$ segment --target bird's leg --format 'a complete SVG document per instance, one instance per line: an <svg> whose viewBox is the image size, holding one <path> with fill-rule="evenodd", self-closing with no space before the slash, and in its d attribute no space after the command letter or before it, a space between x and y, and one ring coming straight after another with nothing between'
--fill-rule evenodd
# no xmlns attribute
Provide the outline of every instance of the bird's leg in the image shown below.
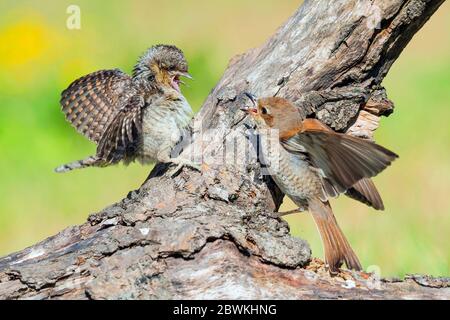
<svg viewBox="0 0 450 320"><path fill-rule="evenodd" d="M298 207L298 208L291 210L283 212L274 212L274 214L275 214L279 217L296 213L301 213L305 211L305 209L301 207Z"/></svg>

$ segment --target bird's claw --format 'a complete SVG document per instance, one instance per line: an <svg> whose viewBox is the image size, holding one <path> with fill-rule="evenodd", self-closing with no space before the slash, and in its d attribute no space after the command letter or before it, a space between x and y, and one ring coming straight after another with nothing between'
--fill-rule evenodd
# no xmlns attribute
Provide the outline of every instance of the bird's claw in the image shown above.
<svg viewBox="0 0 450 320"><path fill-rule="evenodd" d="M168 174L172 177L176 176L183 167L185 166L195 170L201 172L201 165L190 161L181 161L179 162L173 162L176 164L175 168L172 169L168 171Z"/></svg>

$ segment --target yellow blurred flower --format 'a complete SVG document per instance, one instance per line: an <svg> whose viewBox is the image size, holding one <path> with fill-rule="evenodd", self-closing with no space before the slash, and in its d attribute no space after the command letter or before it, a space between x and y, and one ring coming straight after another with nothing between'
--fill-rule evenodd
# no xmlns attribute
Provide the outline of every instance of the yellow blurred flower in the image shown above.
<svg viewBox="0 0 450 320"><path fill-rule="evenodd" d="M0 43L2 44L0 47L0 67L11 67L20 66L28 63L43 56L50 46L50 32L48 27L43 23L35 19L24 19L8 26L0 32Z"/></svg>

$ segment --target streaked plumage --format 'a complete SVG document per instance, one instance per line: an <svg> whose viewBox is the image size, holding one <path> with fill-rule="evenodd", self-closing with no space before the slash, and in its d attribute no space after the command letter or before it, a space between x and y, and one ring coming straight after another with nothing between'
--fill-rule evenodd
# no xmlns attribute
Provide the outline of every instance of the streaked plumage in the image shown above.
<svg viewBox="0 0 450 320"><path fill-rule="evenodd" d="M262 150L265 160L272 164L278 164L268 168L273 179L283 192L287 195L302 209L307 209L311 212L321 236L325 253L325 259L331 272L336 272L344 261L349 269L361 270L360 262L337 223L328 200L343 193L376 209L384 209L380 195L370 178L376 175L387 167L398 155L372 142L335 132L319 121L314 119L302 119L296 107L283 98L265 98L257 101L254 107L246 110L254 119L259 129L269 128L279 130L279 136L267 135L261 135ZM272 146L278 144L279 153L271 153L266 150L273 150Z"/></svg>
<svg viewBox="0 0 450 320"><path fill-rule="evenodd" d="M96 156L57 167L56 172L63 172L78 168L90 166L105 166L121 162L128 163L137 159L143 163L158 161L163 162L176 162L170 155L173 148L181 138L187 126L193 111L179 89L180 77L184 76L189 77L188 66L182 51L174 46L158 45L150 48L139 60L130 76L118 69L97 71L80 78L72 83L67 89L62 92L61 100L62 110L68 120L78 131L97 144Z"/></svg>

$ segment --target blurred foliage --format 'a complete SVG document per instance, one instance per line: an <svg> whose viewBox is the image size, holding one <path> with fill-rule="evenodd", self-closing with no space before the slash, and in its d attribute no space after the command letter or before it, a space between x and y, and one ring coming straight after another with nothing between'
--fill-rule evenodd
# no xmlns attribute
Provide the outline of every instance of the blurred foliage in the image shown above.
<svg viewBox="0 0 450 320"><path fill-rule="evenodd" d="M59 164L81 158L94 152L95 147L66 123L59 107L59 93L73 80L97 69L117 67L129 72L138 56L148 47L156 43L173 43L184 49L190 64L190 69L195 78L183 91L196 111L220 77L231 57L263 42L298 8L298 1L288 0L175 1L67 1L63 0L25 1L3 0L0 4L0 145L2 152L0 159L0 255L21 249L70 225L82 223L88 215L120 199L143 182L150 169L135 164L102 169L86 169L62 175L54 174L52 169ZM381 214L344 197L332 202L339 221L365 266L377 265L384 276L416 272L448 275L450 268L450 130L449 126L450 110L450 4L446 3L416 36L393 67L384 83L392 100L397 104L395 114L383 119L376 140L400 154L400 159L375 180L384 198L387 210ZM288 217L293 234L308 239L316 256L321 256L320 240L310 217L305 214ZM81 7L81 30L66 29L67 7L74 2ZM286 201L284 209L292 207L292 203Z"/></svg>

